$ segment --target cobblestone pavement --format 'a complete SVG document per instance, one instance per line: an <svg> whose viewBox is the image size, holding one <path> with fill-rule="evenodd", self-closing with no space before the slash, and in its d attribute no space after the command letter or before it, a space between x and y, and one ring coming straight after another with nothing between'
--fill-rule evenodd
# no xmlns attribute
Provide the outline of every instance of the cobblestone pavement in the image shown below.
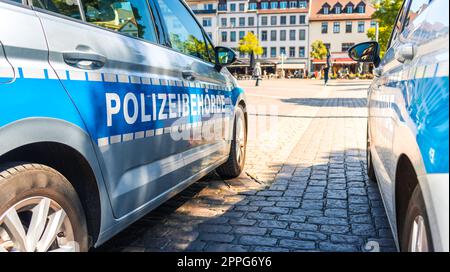
<svg viewBox="0 0 450 272"><path fill-rule="evenodd" d="M249 82L242 82L252 107L249 108L249 137L247 162L245 172L239 178L224 181L213 173L190 187L122 232L97 250L104 251L363 251L367 250L396 251L395 246L376 183L368 180L366 172L366 98L367 82L349 81L334 82L325 88L313 81L287 80L283 81L267 81L258 89L251 87ZM271 104L279 107L275 120L276 126L264 131L258 127L269 118L257 107Z"/></svg>

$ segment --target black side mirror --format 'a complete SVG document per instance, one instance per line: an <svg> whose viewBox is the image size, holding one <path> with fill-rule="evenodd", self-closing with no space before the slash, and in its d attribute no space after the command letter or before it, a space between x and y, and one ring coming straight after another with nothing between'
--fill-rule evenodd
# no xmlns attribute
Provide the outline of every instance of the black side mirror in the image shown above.
<svg viewBox="0 0 450 272"><path fill-rule="evenodd" d="M224 67L228 66L232 64L236 61L236 57L237 55L233 49L226 47L218 46L214 49L215 51L215 58L216 68L219 70Z"/></svg>
<svg viewBox="0 0 450 272"><path fill-rule="evenodd" d="M348 54L351 59L358 62L373 63L377 68L380 63L380 58L379 56L380 48L378 43L374 41L369 41L371 42L365 42L357 44L352 47L348 50Z"/></svg>

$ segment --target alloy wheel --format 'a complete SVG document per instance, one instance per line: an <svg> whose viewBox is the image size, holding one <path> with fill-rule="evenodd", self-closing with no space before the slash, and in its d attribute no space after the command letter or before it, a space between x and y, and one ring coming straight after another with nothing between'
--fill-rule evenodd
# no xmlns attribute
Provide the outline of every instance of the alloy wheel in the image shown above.
<svg viewBox="0 0 450 272"><path fill-rule="evenodd" d="M44 252L48 251L57 252L72 252L79 251L79 247L77 241L75 243L73 227L68 216L62 207L55 201L47 197L40 196L36 197L30 197L16 203L0 216L0 252Z"/></svg>

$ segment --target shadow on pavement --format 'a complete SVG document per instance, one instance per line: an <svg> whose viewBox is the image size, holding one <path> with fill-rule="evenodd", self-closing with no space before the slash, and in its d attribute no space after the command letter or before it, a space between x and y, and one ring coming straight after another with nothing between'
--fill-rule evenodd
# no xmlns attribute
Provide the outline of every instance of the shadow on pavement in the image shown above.
<svg viewBox="0 0 450 272"><path fill-rule="evenodd" d="M279 100L285 103L290 103L304 106L319 107L336 107L359 108L367 108L367 98L351 98L293 98L281 99Z"/></svg>
<svg viewBox="0 0 450 272"><path fill-rule="evenodd" d="M233 180L224 180L213 173L193 185L135 223L101 247L95 251L200 251L241 252L288 251L396 251L377 185L367 179L365 160L365 150L348 149L343 151L325 154L323 158L327 163L303 166L284 164L273 182L265 184L258 181L258 177L250 177L245 174Z"/></svg>

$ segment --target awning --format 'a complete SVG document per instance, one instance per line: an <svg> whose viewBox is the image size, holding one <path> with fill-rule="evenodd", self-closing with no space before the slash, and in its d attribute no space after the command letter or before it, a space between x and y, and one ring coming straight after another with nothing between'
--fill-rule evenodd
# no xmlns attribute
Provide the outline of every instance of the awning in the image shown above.
<svg viewBox="0 0 450 272"><path fill-rule="evenodd" d="M354 61L350 58L331 58L331 63L334 64L355 64L358 63ZM326 60L314 59L312 61L313 64L325 64L326 62Z"/></svg>
<svg viewBox="0 0 450 272"><path fill-rule="evenodd" d="M286 63L282 65L281 64L277 64L277 69L304 69L306 68L306 64L304 63Z"/></svg>

